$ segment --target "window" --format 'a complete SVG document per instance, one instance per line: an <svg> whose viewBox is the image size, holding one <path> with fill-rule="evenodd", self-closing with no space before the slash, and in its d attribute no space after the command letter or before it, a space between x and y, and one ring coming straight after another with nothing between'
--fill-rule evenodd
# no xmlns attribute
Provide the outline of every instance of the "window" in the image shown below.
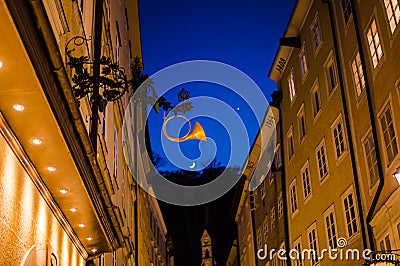
<svg viewBox="0 0 400 266"><path fill-rule="evenodd" d="M306 46L305 42L304 42L301 49L299 56L299 60L300 64L301 72L302 79L304 79L308 71L308 66L306 50Z"/></svg>
<svg viewBox="0 0 400 266"><path fill-rule="evenodd" d="M351 1L349 0L341 0L341 4L344 17L346 23L346 25L349 20L352 13L351 5Z"/></svg>
<svg viewBox="0 0 400 266"><path fill-rule="evenodd" d="M318 241L317 236L316 223L312 224L307 231L309 247L311 256L311 265L316 265L318 262Z"/></svg>
<svg viewBox="0 0 400 266"><path fill-rule="evenodd" d="M378 179L379 178L378 173L378 167L375 149L375 145L373 137L371 131L364 140L363 143L364 151L367 164L367 168L369 176L370 182L370 186L372 187Z"/></svg>
<svg viewBox="0 0 400 266"><path fill-rule="evenodd" d="M282 193L280 193L278 200L278 218L281 218L283 215L283 206Z"/></svg>
<svg viewBox="0 0 400 266"><path fill-rule="evenodd" d="M308 161L307 161L301 170L302 181L303 189L304 200L308 199L311 195L312 194L311 177L310 179L309 165Z"/></svg>
<svg viewBox="0 0 400 266"><path fill-rule="evenodd" d="M272 183L274 179L273 177L275 176L272 174L271 168L268 173L269 184L273 184Z"/></svg>
<svg viewBox="0 0 400 266"><path fill-rule="evenodd" d="M328 162L326 152L324 140L319 144L319 145L316 150L317 163L318 167L319 176L321 181L328 175L329 170L328 166Z"/></svg>
<svg viewBox="0 0 400 266"><path fill-rule="evenodd" d="M356 234L358 231L358 226L356 216L356 209L353 194L352 188L351 188L342 196L342 200L345 217L346 229L347 234L349 238Z"/></svg>
<svg viewBox="0 0 400 266"><path fill-rule="evenodd" d="M271 212L271 225L272 229L275 228L275 217L276 219L275 212L275 207L272 207Z"/></svg>
<svg viewBox="0 0 400 266"><path fill-rule="evenodd" d="M387 235L384 237L385 238L381 240L379 244L380 246L380 250L383 251L389 251L393 250L391 248L391 243L389 235Z"/></svg>
<svg viewBox="0 0 400 266"><path fill-rule="evenodd" d="M278 143L277 146L275 153L275 168L278 169L281 167L281 150L280 143Z"/></svg>
<svg viewBox="0 0 400 266"><path fill-rule="evenodd" d="M263 228L264 238L264 242L268 241L267 240L268 234L268 218L266 215L263 222Z"/></svg>
<svg viewBox="0 0 400 266"><path fill-rule="evenodd" d="M262 230L260 225L257 230L257 244L258 248L262 248Z"/></svg>
<svg viewBox="0 0 400 266"><path fill-rule="evenodd" d="M365 89L365 81L359 52L358 51L352 63L352 66L353 76L355 84L357 97L359 97L364 89Z"/></svg>
<svg viewBox="0 0 400 266"><path fill-rule="evenodd" d="M335 62L333 58L333 54L332 52L325 64L325 73L327 85L328 95L331 95L338 83L338 79L337 74Z"/></svg>
<svg viewBox="0 0 400 266"><path fill-rule="evenodd" d="M294 154L294 143L293 136L292 127L291 127L288 132L287 135L287 139L288 155L288 160L290 161Z"/></svg>
<svg viewBox="0 0 400 266"><path fill-rule="evenodd" d="M387 165L389 166L390 164L394 159L398 153L397 142L395 131L393 123L390 103L388 103L385 107L383 112L380 116L379 121L380 119L381 128L384 139L386 151L387 161Z"/></svg>
<svg viewBox="0 0 400 266"><path fill-rule="evenodd" d="M294 243L293 247L296 252L296 256L295 265L298 266L303 266L302 253L301 237L299 237Z"/></svg>
<svg viewBox="0 0 400 266"><path fill-rule="evenodd" d="M311 30L311 34L313 46L314 52L316 52L320 46L322 39L319 17L318 13L317 13L310 28Z"/></svg>
<svg viewBox="0 0 400 266"><path fill-rule="evenodd" d="M319 87L318 81L317 79L312 88L311 93L311 99L313 114L314 118L317 117L317 116L321 110L321 101Z"/></svg>
<svg viewBox="0 0 400 266"><path fill-rule="evenodd" d="M376 68L376 67L383 55L383 52L381 44L377 26L376 21L377 20L373 19L368 29L367 34L367 39L370 52L371 60L372 58L373 67Z"/></svg>
<svg viewBox="0 0 400 266"><path fill-rule="evenodd" d="M296 187L296 179L294 179L291 184L289 189L290 193L291 212L293 215L298 209L297 190Z"/></svg>
<svg viewBox="0 0 400 266"><path fill-rule="evenodd" d="M297 114L297 120L299 133L300 143L301 143L306 135L306 125L304 109L304 104L303 104Z"/></svg>
<svg viewBox="0 0 400 266"><path fill-rule="evenodd" d="M296 96L295 82L295 78L293 66L288 77L288 83L289 91L290 101L293 102Z"/></svg>
<svg viewBox="0 0 400 266"><path fill-rule="evenodd" d="M335 122L332 129L333 139L335 150L336 159L338 159L343 155L346 150L346 145L345 141L343 125L341 117L339 117Z"/></svg>
<svg viewBox="0 0 400 266"><path fill-rule="evenodd" d="M332 205L326 212L325 210L324 216L326 232L327 237L328 245L330 248L335 249L337 248L337 235L336 220L334 210L334 206Z"/></svg>
<svg viewBox="0 0 400 266"><path fill-rule="evenodd" d="M400 10L398 0L384 0L385 7L387 16L389 23L390 28L392 33L394 32L399 22L400 18Z"/></svg>

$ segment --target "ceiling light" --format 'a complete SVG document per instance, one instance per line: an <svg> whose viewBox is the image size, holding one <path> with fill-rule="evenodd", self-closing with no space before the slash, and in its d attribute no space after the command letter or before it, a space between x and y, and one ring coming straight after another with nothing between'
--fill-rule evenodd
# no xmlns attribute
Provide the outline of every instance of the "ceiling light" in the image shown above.
<svg viewBox="0 0 400 266"><path fill-rule="evenodd" d="M56 170L56 168L52 166L50 166L46 169L51 172L57 171Z"/></svg>
<svg viewBox="0 0 400 266"><path fill-rule="evenodd" d="M23 111L25 108L25 106L21 104L16 104L14 105L13 106L14 110L18 111L19 112Z"/></svg>
<svg viewBox="0 0 400 266"><path fill-rule="evenodd" d="M77 208L71 208L70 211L73 212L77 212Z"/></svg>
<svg viewBox="0 0 400 266"><path fill-rule="evenodd" d="M92 248L94 249L90 249L92 250L90 251L94 253L98 251L97 250L96 248Z"/></svg>
<svg viewBox="0 0 400 266"><path fill-rule="evenodd" d="M42 140L38 138L33 138L31 141L32 143L36 145L40 145L42 142Z"/></svg>
<svg viewBox="0 0 400 266"><path fill-rule="evenodd" d="M94 239L92 237L88 237L86 238L88 241L92 241Z"/></svg>
<svg viewBox="0 0 400 266"><path fill-rule="evenodd" d="M80 228L84 228L85 226L85 224L81 223L79 225Z"/></svg>
<svg viewBox="0 0 400 266"><path fill-rule="evenodd" d="M3 66L3 61L0 60L0 70Z"/></svg>
<svg viewBox="0 0 400 266"><path fill-rule="evenodd" d="M65 194L69 191L66 189L62 189L61 188L60 193Z"/></svg>

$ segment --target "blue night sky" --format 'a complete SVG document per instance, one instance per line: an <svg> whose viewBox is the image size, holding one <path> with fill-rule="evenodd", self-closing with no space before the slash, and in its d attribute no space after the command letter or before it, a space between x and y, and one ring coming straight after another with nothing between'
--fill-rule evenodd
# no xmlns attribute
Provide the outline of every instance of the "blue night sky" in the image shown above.
<svg viewBox="0 0 400 266"><path fill-rule="evenodd" d="M270 95L276 88L274 82L268 79L268 72L278 47L280 38L284 31L296 0L273 1L259 0L248 1L238 0L204 0L200 1L176 0L139 0L143 61L145 66L144 73L151 75L165 67L181 62L191 60L210 60L222 62L230 65L242 71L253 79L261 89L267 99L271 100ZM206 96L222 100L234 110L245 123L251 145L259 129L257 122L249 107L237 94L222 86L205 82L192 82L175 87L164 96L174 104L177 104L177 94L183 87L191 93L191 97ZM184 155L191 161L196 162L198 166L204 165L213 157L211 151L199 160L201 147L206 154L208 149L213 150L212 145L215 141L216 151L216 160L226 165L231 152L229 137L230 132L220 123L204 116L190 121L194 124L198 120L203 126L207 136L214 140L199 145L199 141L194 140L181 143L180 147ZM163 157L165 156L161 145L160 136L163 120L163 111L158 114L151 113L149 117L150 138L153 151ZM184 134L188 128L184 126L180 132L171 121L167 128L169 133ZM245 150L242 155L233 159L233 165L241 166L248 155ZM159 168L159 170L174 170L180 168L168 163Z"/></svg>

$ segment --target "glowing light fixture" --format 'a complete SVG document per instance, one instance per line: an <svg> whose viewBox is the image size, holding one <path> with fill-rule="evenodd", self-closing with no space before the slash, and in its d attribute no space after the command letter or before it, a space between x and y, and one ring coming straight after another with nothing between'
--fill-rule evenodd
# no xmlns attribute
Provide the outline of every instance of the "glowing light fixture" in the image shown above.
<svg viewBox="0 0 400 266"><path fill-rule="evenodd" d="M3 66L3 61L0 60L0 70Z"/></svg>
<svg viewBox="0 0 400 266"><path fill-rule="evenodd" d="M36 145L40 145L42 142L42 140L38 138L33 138L31 141L32 143Z"/></svg>
<svg viewBox="0 0 400 266"><path fill-rule="evenodd" d="M56 170L56 168L52 166L48 166L50 167L47 167L47 170L51 172L55 172Z"/></svg>
<svg viewBox="0 0 400 266"><path fill-rule="evenodd" d="M88 241L92 241L94 239L92 237L88 237L86 238Z"/></svg>
<svg viewBox="0 0 400 266"><path fill-rule="evenodd" d="M20 112L25 110L25 106L21 104L15 104L14 106L13 104L13 109L19 112Z"/></svg>
<svg viewBox="0 0 400 266"><path fill-rule="evenodd" d="M61 188L60 193L65 194L69 191L66 189L62 189Z"/></svg>
<svg viewBox="0 0 400 266"><path fill-rule="evenodd" d="M70 211L75 213L76 211L77 213L77 208L71 208Z"/></svg>
<svg viewBox="0 0 400 266"><path fill-rule="evenodd" d="M96 250L98 249L94 248L90 250L92 251L90 252L96 253L98 251Z"/></svg>
<svg viewBox="0 0 400 266"><path fill-rule="evenodd" d="M399 166L396 170L396 171L393 175L396 179L399 185L400 185L400 168Z"/></svg>
<svg viewBox="0 0 400 266"><path fill-rule="evenodd" d="M80 228L84 228L85 226L85 224L81 223L79 225Z"/></svg>

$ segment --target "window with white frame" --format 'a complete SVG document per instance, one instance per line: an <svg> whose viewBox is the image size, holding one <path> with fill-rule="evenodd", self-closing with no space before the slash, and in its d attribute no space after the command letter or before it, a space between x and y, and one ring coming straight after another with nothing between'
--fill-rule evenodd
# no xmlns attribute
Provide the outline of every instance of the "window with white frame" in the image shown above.
<svg viewBox="0 0 400 266"><path fill-rule="evenodd" d="M375 145L373 137L371 132L369 132L369 134L364 138L363 143L364 151L367 164L367 168L370 181L370 186L372 187L376 182L379 178L378 171L378 165L376 156Z"/></svg>
<svg viewBox="0 0 400 266"><path fill-rule="evenodd" d="M272 229L275 228L275 220L276 218L275 207L272 207L271 212L271 227Z"/></svg>
<svg viewBox="0 0 400 266"><path fill-rule="evenodd" d="M301 237L300 237L294 242L293 247L293 249L296 250L296 254L295 265L298 266L303 266L302 249Z"/></svg>
<svg viewBox="0 0 400 266"><path fill-rule="evenodd" d="M263 222L263 228L264 242L266 242L268 237L268 216L266 215Z"/></svg>
<svg viewBox="0 0 400 266"><path fill-rule="evenodd" d="M311 257L311 265L316 265L318 262L318 239L316 223L313 223L307 230L308 240Z"/></svg>
<svg viewBox="0 0 400 266"><path fill-rule="evenodd" d="M391 107L390 103L388 103L383 110L379 118L382 132L385 144L386 152L387 165L391 165L390 164L394 159L397 156L398 152L397 142L394 125L393 126L393 121Z"/></svg>
<svg viewBox="0 0 400 266"><path fill-rule="evenodd" d="M367 39L370 52L371 60L372 58L373 67L376 68L383 55L383 50L381 45L380 38L377 25L375 18L374 18L371 23L367 31Z"/></svg>
<svg viewBox="0 0 400 266"><path fill-rule="evenodd" d="M311 94L311 101L313 114L314 118L317 116L322 109L320 93L319 86L318 78L312 87Z"/></svg>
<svg viewBox="0 0 400 266"><path fill-rule="evenodd" d="M293 131L291 126L287 134L287 142L288 156L288 160L290 161L294 154L294 146Z"/></svg>
<svg viewBox="0 0 400 266"><path fill-rule="evenodd" d="M346 146L344 132L343 123L341 117L339 117L334 123L332 127L332 134L335 150L336 159L338 159L343 155L346 150Z"/></svg>
<svg viewBox="0 0 400 266"><path fill-rule="evenodd" d="M281 192L278 198L278 218L281 218L283 215L283 205L282 194Z"/></svg>
<svg viewBox="0 0 400 266"><path fill-rule="evenodd" d="M328 161L326 152L325 143L323 139L316 150L316 154L318 169L319 177L321 181L327 176L329 172Z"/></svg>
<svg viewBox="0 0 400 266"><path fill-rule="evenodd" d="M262 248L262 230L260 225L257 230L257 245L259 249Z"/></svg>
<svg viewBox="0 0 400 266"><path fill-rule="evenodd" d="M363 71L359 52L357 52L357 53L353 60L351 65L352 67L353 77L355 85L357 97L359 97L365 88L365 80Z"/></svg>
<svg viewBox="0 0 400 266"><path fill-rule="evenodd" d="M302 182L303 188L303 192L304 200L308 199L310 197L312 193L311 178L310 179L309 165L308 160L303 166L301 170Z"/></svg>
<svg viewBox="0 0 400 266"><path fill-rule="evenodd" d="M299 54L299 60L300 64L301 74L302 79L304 79L306 74L307 74L308 70L307 54L306 51L306 44L304 41L303 44Z"/></svg>
<svg viewBox="0 0 400 266"><path fill-rule="evenodd" d="M346 25L349 20L352 13L351 2L350 0L341 0L341 6L345 22L346 22Z"/></svg>
<svg viewBox="0 0 400 266"><path fill-rule="evenodd" d="M347 235L349 238L353 236L359 231L358 226L356 210L352 187L351 189L350 187L342 197L342 201L345 217L346 229Z"/></svg>
<svg viewBox="0 0 400 266"><path fill-rule="evenodd" d="M338 79L335 61L334 62L333 52L329 57L324 66L325 68L325 73L327 85L328 95L332 95L331 94L334 90L336 87L338 83Z"/></svg>
<svg viewBox="0 0 400 266"><path fill-rule="evenodd" d="M290 197L291 213L294 214L298 209L298 201L297 194L296 183L296 179L294 179L290 185L289 189L290 193Z"/></svg>
<svg viewBox="0 0 400 266"><path fill-rule="evenodd" d="M297 120L299 133L300 143L301 143L306 135L306 123L305 118L304 105L303 103L299 110L297 114Z"/></svg>
<svg viewBox="0 0 400 266"><path fill-rule="evenodd" d="M316 52L320 46L321 45L322 37L321 33L320 22L318 12L317 12L312 23L310 27L312 40L313 48L314 52Z"/></svg>
<svg viewBox="0 0 400 266"><path fill-rule="evenodd" d="M289 91L290 101L293 102L296 97L296 93L295 82L294 68L292 66L290 73L288 77L288 83Z"/></svg>
<svg viewBox="0 0 400 266"><path fill-rule="evenodd" d="M334 205L332 205L328 210L324 212L324 216L326 233L327 237L328 247L335 249L337 248L337 231L335 213L334 209Z"/></svg>
<svg viewBox="0 0 400 266"><path fill-rule="evenodd" d="M383 251L390 251L392 250L390 237L391 236L387 235L380 241L379 242L380 250Z"/></svg>
<svg viewBox="0 0 400 266"><path fill-rule="evenodd" d="M398 0L384 0L385 7L388 20L391 32L393 34L396 28L399 23L400 17L400 10Z"/></svg>

